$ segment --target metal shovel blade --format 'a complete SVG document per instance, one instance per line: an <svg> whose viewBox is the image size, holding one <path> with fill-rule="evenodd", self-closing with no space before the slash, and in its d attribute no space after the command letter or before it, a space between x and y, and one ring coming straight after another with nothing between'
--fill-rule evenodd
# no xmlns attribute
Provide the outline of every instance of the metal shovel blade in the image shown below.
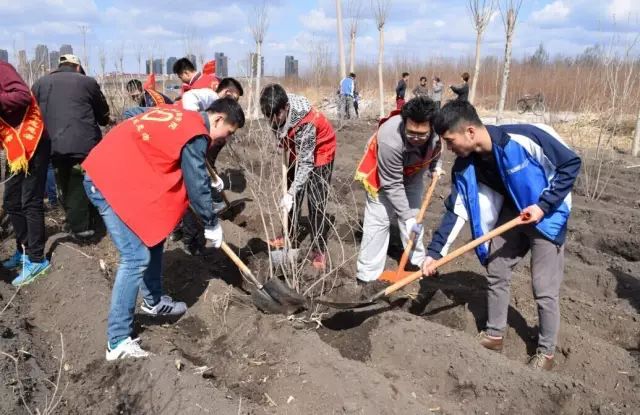
<svg viewBox="0 0 640 415"><path fill-rule="evenodd" d="M251 292L252 301L255 306L260 310L268 314L277 314L290 315L289 306L281 304L273 298L263 289L252 289Z"/></svg>
<svg viewBox="0 0 640 415"><path fill-rule="evenodd" d="M355 309L367 307L377 303L377 299L373 300L370 299L368 300L349 302L339 302L328 300L322 299L318 299L314 301L319 304L324 305L336 309Z"/></svg>
<svg viewBox="0 0 640 415"><path fill-rule="evenodd" d="M300 294L288 286L287 284L276 277L271 279L264 284L263 288L270 296L281 304L289 306L291 308L296 308L296 311L302 308L306 308L306 299Z"/></svg>

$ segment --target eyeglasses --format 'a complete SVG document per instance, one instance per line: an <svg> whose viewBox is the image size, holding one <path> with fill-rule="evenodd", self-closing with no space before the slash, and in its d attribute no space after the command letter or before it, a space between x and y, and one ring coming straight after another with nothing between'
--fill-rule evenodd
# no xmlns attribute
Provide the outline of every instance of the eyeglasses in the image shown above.
<svg viewBox="0 0 640 415"><path fill-rule="evenodd" d="M431 132L421 133L417 133L406 131L405 132L405 136L410 140L415 141L424 140L428 138L430 136Z"/></svg>

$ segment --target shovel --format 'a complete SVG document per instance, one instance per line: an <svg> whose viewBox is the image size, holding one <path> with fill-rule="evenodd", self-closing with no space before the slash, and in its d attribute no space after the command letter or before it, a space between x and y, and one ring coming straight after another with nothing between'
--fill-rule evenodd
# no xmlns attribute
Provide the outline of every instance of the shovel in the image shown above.
<svg viewBox="0 0 640 415"><path fill-rule="evenodd" d="M223 240L221 248L225 253L239 268L243 277L257 288L251 292L252 299L254 303L261 311L271 314L279 314L290 315L305 307L306 301L303 297L277 278L272 278L264 284L261 284L251 271Z"/></svg>
<svg viewBox="0 0 640 415"><path fill-rule="evenodd" d="M394 283L400 280L410 274L405 269L410 255L413 249L417 237L419 236L412 230L401 258L398 269L395 271L385 271L377 278L380 280ZM416 224L421 224L423 221L425 213L428 207L440 176L436 173L433 173L432 181L423 199L422 204L416 219Z"/></svg>
<svg viewBox="0 0 640 415"><path fill-rule="evenodd" d="M274 267L278 267L282 265L291 264L295 263L299 253L299 249L294 249L290 248L291 242L289 232L289 218L288 213L283 211L282 221L283 225L284 246L282 249L271 252L271 260ZM282 166L282 188L283 194L287 192L288 160L288 156L286 146L283 151Z"/></svg>
<svg viewBox="0 0 640 415"><path fill-rule="evenodd" d="M245 206L245 202L253 200L249 198L238 199L230 202L224 190L223 189L220 194L226 207L217 213L221 217L223 216L229 218L234 218L243 210ZM207 159L206 165L208 172L211 178L216 181L220 178L219 177L216 171L210 164Z"/></svg>
<svg viewBox="0 0 640 415"><path fill-rule="evenodd" d="M354 309L366 307L374 304L384 297L386 297L416 280L420 279L423 275L421 270L409 274L393 284L380 291L371 297L363 301L355 302L336 302L320 299L315 302L337 309ZM455 250L444 257L434 262L433 265L436 269L457 258L463 254L499 235L521 224L529 218L529 214L522 214L497 228Z"/></svg>

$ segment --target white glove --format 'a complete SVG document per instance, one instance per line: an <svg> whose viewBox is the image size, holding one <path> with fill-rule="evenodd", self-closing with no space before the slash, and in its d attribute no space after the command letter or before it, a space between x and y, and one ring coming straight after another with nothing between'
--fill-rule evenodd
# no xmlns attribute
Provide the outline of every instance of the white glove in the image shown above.
<svg viewBox="0 0 640 415"><path fill-rule="evenodd" d="M204 235L207 240L211 241L215 248L220 248L223 240L223 232L222 228L219 223L215 226L211 227L205 227Z"/></svg>
<svg viewBox="0 0 640 415"><path fill-rule="evenodd" d="M407 238L409 238L411 234L412 230L414 232L417 237L418 237L422 234L423 228L422 224L417 224L415 218L411 218L406 221L405 222L405 229L407 234Z"/></svg>
<svg viewBox="0 0 640 415"><path fill-rule="evenodd" d="M218 192L222 192L224 189L224 183L220 176L217 176L216 174L216 178L215 181L212 177L211 182L211 187L217 191Z"/></svg>
<svg viewBox="0 0 640 415"><path fill-rule="evenodd" d="M288 214L291 210L293 206L294 200L293 196L286 192L281 201L279 206L282 211L284 214Z"/></svg>

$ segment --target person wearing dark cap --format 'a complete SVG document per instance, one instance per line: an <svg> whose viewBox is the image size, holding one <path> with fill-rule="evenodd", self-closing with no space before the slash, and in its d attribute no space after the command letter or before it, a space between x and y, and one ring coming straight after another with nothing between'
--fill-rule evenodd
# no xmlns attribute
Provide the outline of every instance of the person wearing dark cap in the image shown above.
<svg viewBox="0 0 640 415"><path fill-rule="evenodd" d="M77 56L68 54L60 56L59 68L37 80L31 88L41 110L45 126L52 143L51 159L55 172L56 179L66 217L66 224L73 236L82 239L93 237L97 217L84 191L82 183L83 175L81 164L89 153L102 138L101 126L106 126L110 121L109 106L96 80L86 75Z"/></svg>

